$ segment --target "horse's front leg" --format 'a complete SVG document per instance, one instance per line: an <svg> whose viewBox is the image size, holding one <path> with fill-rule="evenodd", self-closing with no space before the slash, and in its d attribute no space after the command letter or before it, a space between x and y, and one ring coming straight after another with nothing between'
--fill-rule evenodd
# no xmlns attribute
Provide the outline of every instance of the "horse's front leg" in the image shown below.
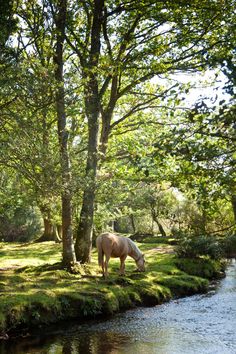
<svg viewBox="0 0 236 354"><path fill-rule="evenodd" d="M108 265L110 257L111 256L106 256L106 261L105 259L104 266L105 270L104 272L105 280L108 276Z"/></svg>
<svg viewBox="0 0 236 354"><path fill-rule="evenodd" d="M119 275L125 275L125 262L126 256L124 257L120 257L120 266Z"/></svg>

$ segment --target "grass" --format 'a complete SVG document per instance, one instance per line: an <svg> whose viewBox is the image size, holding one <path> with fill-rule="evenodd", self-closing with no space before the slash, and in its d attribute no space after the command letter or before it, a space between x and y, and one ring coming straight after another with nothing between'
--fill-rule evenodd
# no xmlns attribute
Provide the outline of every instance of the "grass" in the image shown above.
<svg viewBox="0 0 236 354"><path fill-rule="evenodd" d="M75 274L70 273L60 267L61 251L61 246L51 242L32 244L0 244L0 333L10 333L20 329L30 330L33 326L51 323L70 318L90 318L100 315L109 314L138 305L156 305L175 297L205 291L208 286L208 280L201 277L200 272L194 274L194 267L199 269L199 264L192 264L192 269L190 262L187 267L183 262L179 261L171 251L170 244L152 243L150 239L148 243L137 244L146 255L147 269L146 273L136 273L134 260L128 258L126 262L126 277L118 277L119 259L111 259L109 266L110 275L108 280L102 279L100 270L97 264L97 257L96 250L93 251L91 264L84 266L77 267ZM206 273L202 274L207 277Z"/></svg>

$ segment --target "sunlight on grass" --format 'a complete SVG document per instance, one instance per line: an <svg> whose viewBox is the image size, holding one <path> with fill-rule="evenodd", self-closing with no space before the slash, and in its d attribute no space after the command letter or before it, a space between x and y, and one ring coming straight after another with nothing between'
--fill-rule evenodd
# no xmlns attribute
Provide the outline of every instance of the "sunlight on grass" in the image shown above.
<svg viewBox="0 0 236 354"><path fill-rule="evenodd" d="M118 274L120 263L119 259L111 259L109 265L109 277L106 281L101 275L101 270L97 263L97 252L93 249L91 265L80 265L75 273L69 273L64 269L60 269L61 251L61 246L52 242L30 244L10 244L0 243L0 332L6 328L13 328L24 323L51 323L65 318L91 316L102 313L111 314L125 308L129 308L138 304L154 305L166 301L176 294L187 294L197 292L207 287L208 280L187 274L176 266L176 258L172 251L172 245L156 243L137 244L145 255L147 269L145 273L135 273L136 265L134 260L128 257L126 261L126 276L121 278Z"/></svg>
<svg viewBox="0 0 236 354"><path fill-rule="evenodd" d="M53 242L47 242L43 243L22 244L8 243L0 243L0 268L10 267L14 267L35 266L42 265L46 263L52 264L61 260L61 255L60 253L61 249L61 245L57 244Z"/></svg>

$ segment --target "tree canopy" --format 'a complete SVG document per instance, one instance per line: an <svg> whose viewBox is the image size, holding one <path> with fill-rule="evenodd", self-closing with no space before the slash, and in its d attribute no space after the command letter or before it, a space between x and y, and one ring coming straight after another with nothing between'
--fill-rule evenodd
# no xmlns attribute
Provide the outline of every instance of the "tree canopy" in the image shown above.
<svg viewBox="0 0 236 354"><path fill-rule="evenodd" d="M0 159L1 167L11 180L13 175L18 177L28 198L41 213L44 224L44 239L59 239L62 226L63 260L66 266L75 261L74 246L77 261L84 263L90 261L93 233L108 228L109 222L128 217L134 229L135 218L145 217L157 223L157 232L168 233L174 224L187 228L187 222L176 216L181 208L191 202L196 214L201 215L203 227L199 232L216 232L233 227L233 217L226 218L220 226L218 214L231 203L235 214L235 124L234 120L235 102L235 22L234 1L185 0L169 1L95 0L91 1L55 0L25 1L5 2L0 20L3 30L0 37L0 44L6 54L1 65L6 75L0 81L0 124L2 154ZM230 97L210 103L204 98L187 105L186 100L191 93L192 82L182 83L177 75L203 73L208 69L224 73L227 81L223 89ZM165 191L168 187L175 191L172 197Z"/></svg>

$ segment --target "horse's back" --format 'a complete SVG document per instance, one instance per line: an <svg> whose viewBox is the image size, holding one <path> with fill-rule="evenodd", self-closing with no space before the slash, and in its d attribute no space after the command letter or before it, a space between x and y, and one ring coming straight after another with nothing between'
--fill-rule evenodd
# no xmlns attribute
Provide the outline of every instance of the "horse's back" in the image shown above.
<svg viewBox="0 0 236 354"><path fill-rule="evenodd" d="M116 238L117 236L111 233L107 232L108 233L103 233L97 237L96 242L97 247L99 245L108 244L112 244Z"/></svg>
<svg viewBox="0 0 236 354"><path fill-rule="evenodd" d="M128 252L128 243L126 238L124 237L118 236L114 234L107 232L105 233L104 233L99 236L98 237L96 241L97 245L97 247L101 247L103 251L105 254L109 254L113 257L119 257Z"/></svg>

